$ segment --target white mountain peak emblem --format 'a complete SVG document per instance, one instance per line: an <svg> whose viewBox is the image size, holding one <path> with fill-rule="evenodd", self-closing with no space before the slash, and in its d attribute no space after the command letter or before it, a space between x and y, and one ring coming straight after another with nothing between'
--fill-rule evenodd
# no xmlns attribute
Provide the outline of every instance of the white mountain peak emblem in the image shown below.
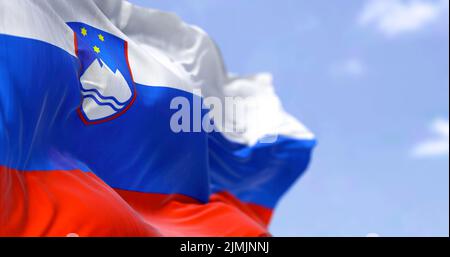
<svg viewBox="0 0 450 257"><path fill-rule="evenodd" d="M80 78L82 89L83 100L81 108L84 113L89 120L93 121L109 117L120 112L126 107L133 94L127 82L120 71L118 69L114 72L100 59L95 59L88 67Z"/></svg>

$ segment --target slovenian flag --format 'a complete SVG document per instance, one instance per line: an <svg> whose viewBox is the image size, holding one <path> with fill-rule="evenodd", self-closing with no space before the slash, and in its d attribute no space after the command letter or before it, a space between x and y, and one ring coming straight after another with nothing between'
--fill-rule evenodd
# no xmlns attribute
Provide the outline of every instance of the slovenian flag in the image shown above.
<svg viewBox="0 0 450 257"><path fill-rule="evenodd" d="M0 0L0 236L269 236L268 227L272 212L279 199L308 166L315 137L299 122L284 111L274 90L270 73L244 77L228 74L217 46L205 32L180 20L176 15L139 7L121 0L46 0Z"/></svg>

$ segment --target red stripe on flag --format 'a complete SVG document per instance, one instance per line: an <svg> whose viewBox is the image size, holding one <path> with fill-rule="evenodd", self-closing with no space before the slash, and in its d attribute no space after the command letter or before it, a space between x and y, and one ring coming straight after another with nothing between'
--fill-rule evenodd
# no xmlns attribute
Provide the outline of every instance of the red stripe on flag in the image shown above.
<svg viewBox="0 0 450 257"><path fill-rule="evenodd" d="M159 234L153 227L142 220L140 216L130 208L126 202L113 190L92 173L84 172L78 170L66 171L43 171L23 172L0 166L0 236L65 236L69 234L76 234L80 236L158 236Z"/></svg>
<svg viewBox="0 0 450 257"><path fill-rule="evenodd" d="M269 235L265 226L259 221L237 206L233 204L230 200L223 197L213 197L209 203L205 204L200 203L186 196L143 193L121 190L116 191L139 213L165 236L191 236L195 237L202 236L232 236L236 237L245 236L267 236Z"/></svg>
<svg viewBox="0 0 450 257"><path fill-rule="evenodd" d="M227 192L222 192L213 194L210 201L213 202L221 202L229 204L234 206L247 215L262 225L267 228L270 222L272 215L272 210L268 208L256 204L248 203L244 203L242 202L231 194Z"/></svg>
<svg viewBox="0 0 450 257"><path fill-rule="evenodd" d="M71 234L76 234L80 236L235 236L269 236L266 226L271 214L270 210L243 203L227 193L214 194L209 203L203 204L187 196L145 193L121 190L114 190L92 173L77 170L65 171L20 171L0 166L0 225L0 236L65 236Z"/></svg>

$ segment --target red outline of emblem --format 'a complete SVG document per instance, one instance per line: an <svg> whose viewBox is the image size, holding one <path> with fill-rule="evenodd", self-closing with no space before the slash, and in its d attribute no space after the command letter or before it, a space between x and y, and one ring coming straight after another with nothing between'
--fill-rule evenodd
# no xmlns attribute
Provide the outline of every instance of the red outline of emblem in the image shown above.
<svg viewBox="0 0 450 257"><path fill-rule="evenodd" d="M136 99L137 95L137 91L129 61L128 56L128 42L124 40L124 52L126 61L130 74L133 85L134 96L133 97L129 103L124 109L117 113L109 117L93 121L91 121L87 120L81 109L82 109L83 98L81 95L81 100L80 105L77 110L78 115L85 125L94 125L99 124L113 120L117 118L127 112L134 103ZM74 33L74 48L76 56L78 57L78 47L77 36L75 32ZM81 62L80 64L80 71L81 69Z"/></svg>

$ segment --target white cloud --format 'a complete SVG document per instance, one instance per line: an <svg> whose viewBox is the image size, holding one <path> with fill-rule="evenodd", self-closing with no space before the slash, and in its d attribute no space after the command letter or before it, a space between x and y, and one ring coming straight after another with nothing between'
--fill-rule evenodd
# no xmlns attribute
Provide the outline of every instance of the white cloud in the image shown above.
<svg viewBox="0 0 450 257"><path fill-rule="evenodd" d="M361 59L357 58L349 58L342 61L338 62L333 65L332 64L331 71L332 75L339 76L343 76L341 75L352 77L359 77L363 76L366 72L366 68L364 63Z"/></svg>
<svg viewBox="0 0 450 257"><path fill-rule="evenodd" d="M414 157L422 157L445 156L449 156L449 122L447 118L447 120L441 119L437 119L431 124L430 128L433 134L434 134L433 138L427 140L416 145L412 152Z"/></svg>
<svg viewBox="0 0 450 257"><path fill-rule="evenodd" d="M395 36L402 33L416 31L435 21L444 13L448 14L449 0L370 0L366 5L359 17L359 23L364 26L373 25L381 32L387 36Z"/></svg>

